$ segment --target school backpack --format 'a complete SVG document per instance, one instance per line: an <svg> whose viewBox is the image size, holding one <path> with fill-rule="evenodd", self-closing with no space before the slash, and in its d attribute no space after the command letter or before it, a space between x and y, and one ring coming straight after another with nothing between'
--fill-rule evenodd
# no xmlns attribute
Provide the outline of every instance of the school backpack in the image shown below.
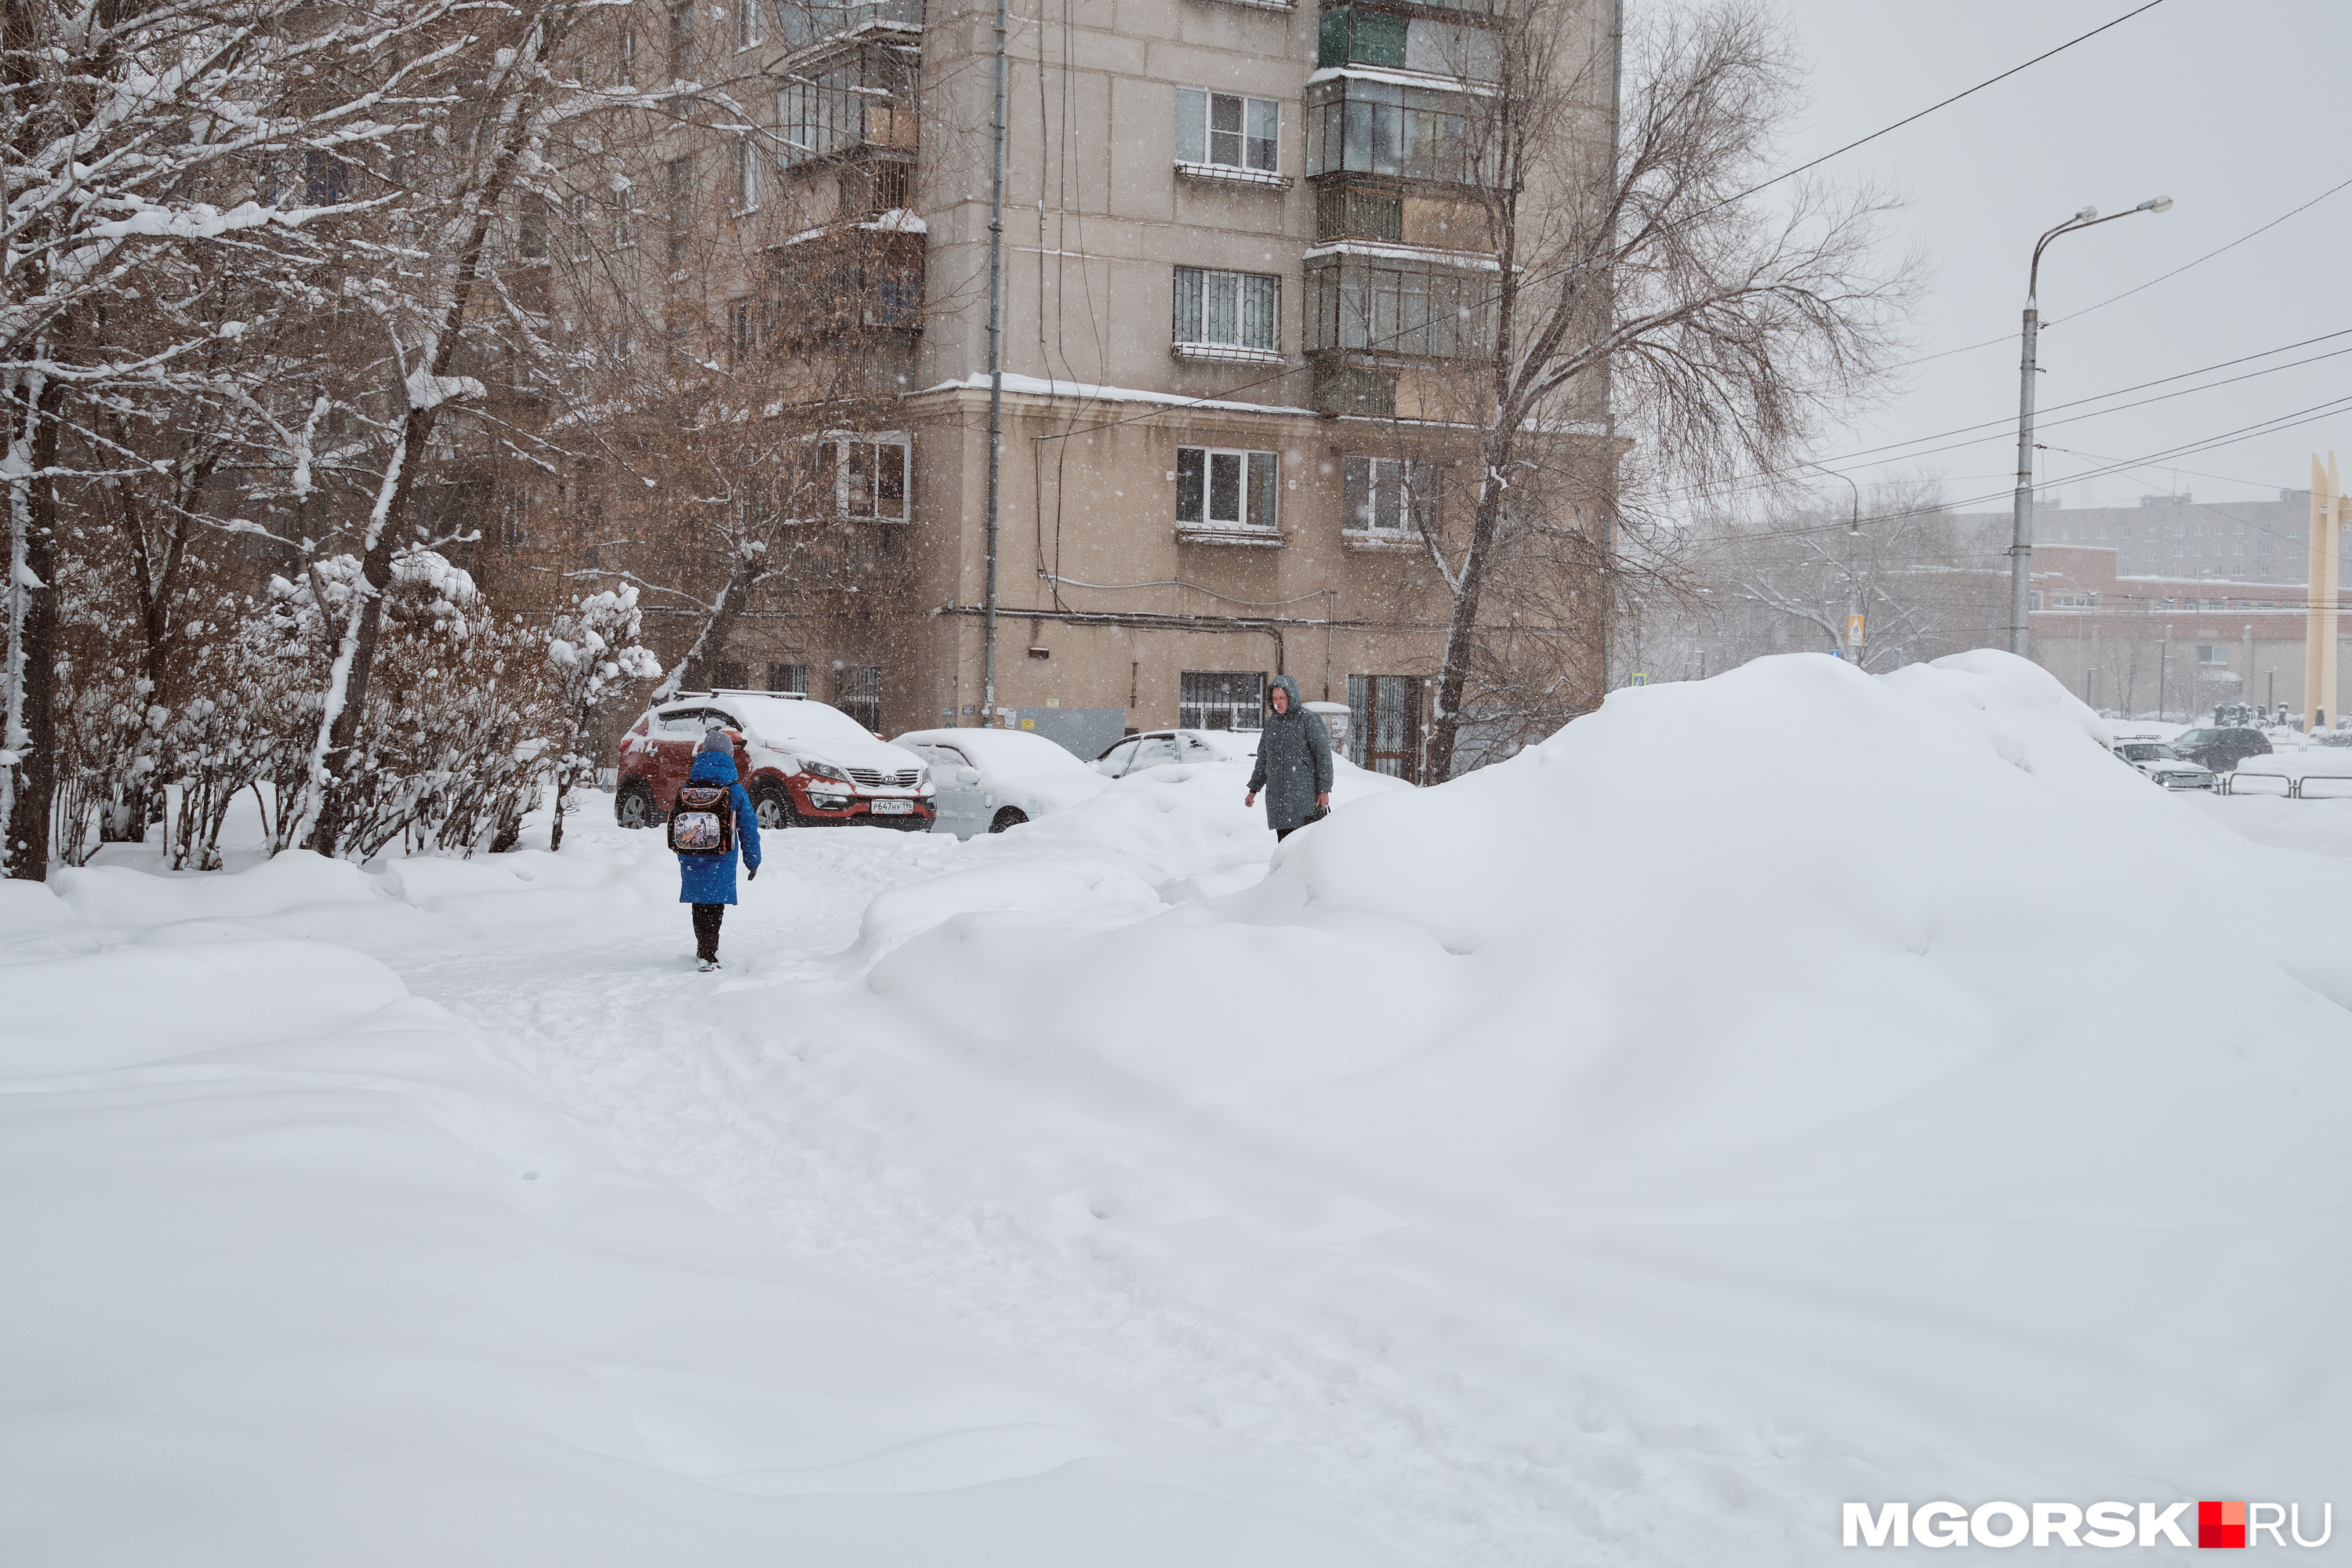
<svg viewBox="0 0 2352 1568"><path fill-rule="evenodd" d="M679 791L669 816L667 831L668 847L677 854L693 856L726 856L734 851L734 819L730 786L689 784Z"/></svg>

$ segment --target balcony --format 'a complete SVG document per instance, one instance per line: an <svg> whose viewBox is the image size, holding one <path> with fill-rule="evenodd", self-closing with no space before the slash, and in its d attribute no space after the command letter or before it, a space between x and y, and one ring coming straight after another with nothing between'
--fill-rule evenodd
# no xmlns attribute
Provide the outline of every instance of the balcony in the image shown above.
<svg viewBox="0 0 2352 1568"><path fill-rule="evenodd" d="M1483 207L1475 202L1431 194L1374 177L1339 175L1318 182L1317 196L1317 237L1319 243L1349 242L1415 247L1475 256L1486 252L1491 245Z"/></svg>
<svg viewBox="0 0 2352 1568"><path fill-rule="evenodd" d="M914 96L917 59L912 51L887 44L865 44L814 62L794 76L777 94L777 136L783 148L778 161L789 171L871 153L911 158L919 151L919 123Z"/></svg>
<svg viewBox="0 0 2352 1568"><path fill-rule="evenodd" d="M1472 95L1444 88L1411 85L1394 80L1342 75L1313 82L1306 97L1307 174L1311 177L1353 173L1462 185L1482 183L1491 170L1478 161L1471 132L1471 117L1479 110Z"/></svg>

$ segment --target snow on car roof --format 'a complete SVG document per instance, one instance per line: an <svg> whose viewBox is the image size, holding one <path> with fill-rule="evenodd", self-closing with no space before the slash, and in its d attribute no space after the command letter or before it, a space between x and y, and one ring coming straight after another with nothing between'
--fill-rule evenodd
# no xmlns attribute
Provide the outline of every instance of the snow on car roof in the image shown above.
<svg viewBox="0 0 2352 1568"><path fill-rule="evenodd" d="M896 737L894 743L901 745L954 745L985 767L1023 772L1087 771L1087 764L1057 742L1031 731L973 728L943 728L908 732Z"/></svg>
<svg viewBox="0 0 2352 1568"><path fill-rule="evenodd" d="M821 701L769 695L730 693L703 700L736 713L758 738L772 742L875 741L873 734L845 713Z"/></svg>

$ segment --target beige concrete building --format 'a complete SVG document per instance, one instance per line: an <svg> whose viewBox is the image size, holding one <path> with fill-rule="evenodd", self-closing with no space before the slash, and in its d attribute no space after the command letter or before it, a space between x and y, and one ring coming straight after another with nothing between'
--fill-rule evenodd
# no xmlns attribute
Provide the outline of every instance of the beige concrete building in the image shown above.
<svg viewBox="0 0 2352 1568"><path fill-rule="evenodd" d="M1493 271L1466 198L1462 108L1494 36L1480 10L1393 0L1296 5L1273 0L1074 0L1013 6L1009 76L995 667L997 721L1034 725L1080 749L1141 727L1255 723L1266 678L1286 670L1311 698L1350 704L1358 760L1413 777L1451 601L1413 521L1464 517L1475 490L1464 438L1440 420L1432 381L1482 340ZM667 202L667 256L644 258L639 289L661 292L674 347L698 337L735 363L763 351L814 278L849 280L858 385L801 521L832 530L807 573L762 584L707 668L711 684L796 688L841 704L883 731L986 721L988 307L992 9L933 0L817 9L764 0L679 5L660 37L614 36L615 69L642 74L657 46L673 75L723 75L761 134L715 137L708 121L660 133L635 185L639 224ZM790 351L821 358L847 340L819 326ZM657 621L664 653L683 650L690 613ZM744 260L713 268L699 247Z"/></svg>

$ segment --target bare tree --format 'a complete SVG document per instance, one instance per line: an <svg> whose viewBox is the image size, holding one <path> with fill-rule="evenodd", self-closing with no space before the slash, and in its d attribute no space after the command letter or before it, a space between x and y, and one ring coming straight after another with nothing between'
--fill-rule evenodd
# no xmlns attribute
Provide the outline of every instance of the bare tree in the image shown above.
<svg viewBox="0 0 2352 1568"><path fill-rule="evenodd" d="M1531 692L1589 706L1602 683L1594 640L1623 562L1620 531L1638 510L1621 500L1614 446L1620 427L1642 441L1647 479L1716 478L1742 464L1770 468L1884 368L1915 269L1876 258L1883 196L1769 178L1774 139L1798 106L1793 49L1759 8L1741 3L1664 15L1624 40L1627 71L1621 114L1612 89L1616 50L1589 6L1538 0L1504 19L1493 48L1465 63L1460 168L1483 217L1491 282L1478 333L1450 377L1426 376L1421 417L1448 418L1475 435L1477 489L1465 526L1423 532L1453 601L1428 758L1433 776L1449 776L1483 700L1527 704Z"/></svg>
<svg viewBox="0 0 2352 1568"><path fill-rule="evenodd" d="M51 586L58 566L59 480L97 471L137 472L137 454L117 450L100 416L110 399L204 381L204 356L246 326L216 310L217 291L175 288L188 269L236 270L248 279L282 277L317 252L310 234L367 205L313 187L315 168L395 134L412 107L404 63L447 9L441 0L404 7L305 5L297 0L235 0L226 5L175 0L10 0L0 11L0 121L5 121L5 171L0 177L0 400L11 541L5 760L0 773L9 874L37 879L47 871L55 745L45 681L27 679L50 665L58 620ZM87 446L74 477L58 473L59 451L69 434ZM353 60L383 61L352 92L338 91ZM151 578L168 578L169 545L148 560Z"/></svg>

